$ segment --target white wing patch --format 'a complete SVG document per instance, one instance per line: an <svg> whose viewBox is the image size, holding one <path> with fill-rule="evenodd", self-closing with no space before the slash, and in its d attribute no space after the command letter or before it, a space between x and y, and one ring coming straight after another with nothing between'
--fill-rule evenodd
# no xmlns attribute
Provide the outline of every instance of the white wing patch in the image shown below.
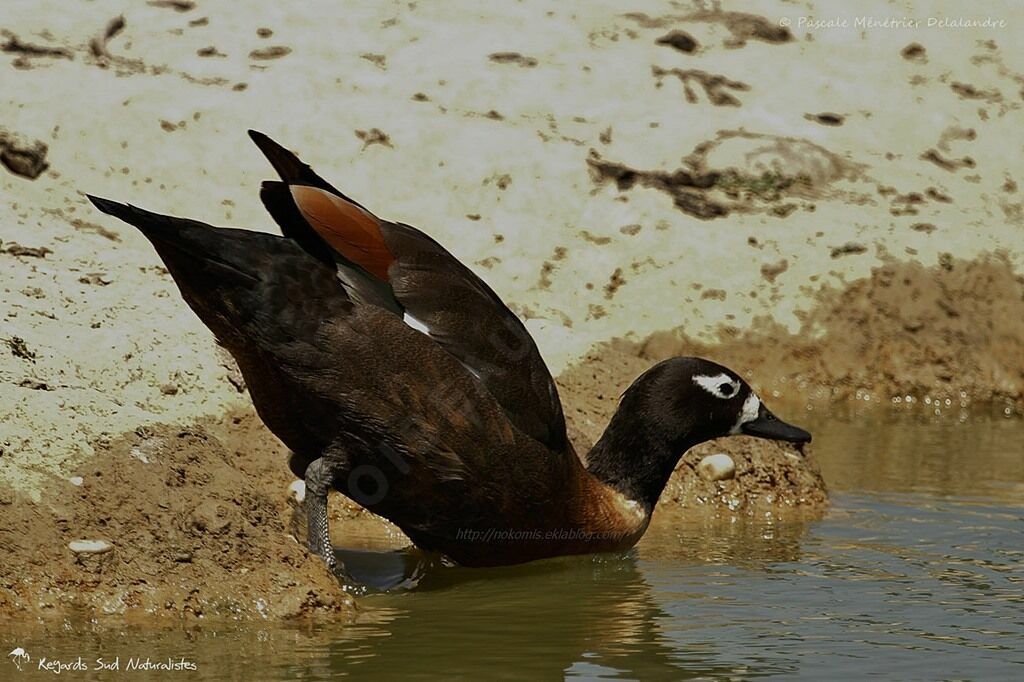
<svg viewBox="0 0 1024 682"><path fill-rule="evenodd" d="M425 334L429 334L429 329L426 324L416 318L406 311L403 316L403 322L408 326Z"/></svg>
<svg viewBox="0 0 1024 682"><path fill-rule="evenodd" d="M715 397L721 399L729 399L736 396L740 386L739 380L733 378L724 372L719 374L711 376L707 375L697 375L693 376L693 382Z"/></svg>
<svg viewBox="0 0 1024 682"><path fill-rule="evenodd" d="M742 426L747 423L756 420L759 413L761 402L757 395L751 392L744 402L739 416L736 423L730 431L731 435L740 434Z"/></svg>

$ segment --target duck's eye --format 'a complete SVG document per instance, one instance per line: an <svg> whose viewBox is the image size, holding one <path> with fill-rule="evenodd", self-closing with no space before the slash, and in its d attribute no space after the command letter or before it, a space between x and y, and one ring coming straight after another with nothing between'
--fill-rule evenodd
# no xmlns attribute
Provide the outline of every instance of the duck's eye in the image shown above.
<svg viewBox="0 0 1024 682"><path fill-rule="evenodd" d="M725 373L721 373L713 376L705 375L696 375L692 377L695 384L696 384L716 398L721 399L729 399L737 395L740 388L740 381Z"/></svg>

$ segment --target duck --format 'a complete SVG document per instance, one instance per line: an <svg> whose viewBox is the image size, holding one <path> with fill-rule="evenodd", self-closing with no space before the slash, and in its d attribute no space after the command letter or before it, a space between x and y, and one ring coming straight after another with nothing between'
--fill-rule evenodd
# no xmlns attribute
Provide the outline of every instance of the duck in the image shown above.
<svg viewBox="0 0 1024 682"><path fill-rule="evenodd" d="M342 576L331 541L327 510L329 492L337 491L399 527L415 546L465 566L509 565L563 555L627 551L642 537L675 465L688 449L719 436L744 435L799 444L811 442L811 434L776 417L739 374L704 357L674 357L653 365L626 388L601 438L581 456L570 441L557 388L531 334L491 287L428 234L407 224L385 220L330 185L294 154L260 132L248 133L280 177L262 184L259 197L283 234L213 226L86 194L96 209L136 227L151 242L190 308L237 361L259 419L290 450L289 468L306 483L305 508L309 551Z"/></svg>

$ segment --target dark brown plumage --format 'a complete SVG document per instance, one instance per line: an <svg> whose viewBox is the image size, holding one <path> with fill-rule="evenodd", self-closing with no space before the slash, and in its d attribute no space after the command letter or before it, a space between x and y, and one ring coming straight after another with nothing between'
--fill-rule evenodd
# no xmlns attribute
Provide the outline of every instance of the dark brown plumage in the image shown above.
<svg viewBox="0 0 1024 682"><path fill-rule="evenodd" d="M466 565L508 564L561 554L625 549L642 536L655 504L677 460L687 448L710 438L740 432L792 441L809 441L809 434L774 419L742 380L724 367L696 358L678 358L655 365L628 389L606 433L582 463L567 440L560 401L552 379L526 329L484 282L420 230L380 219L327 184L289 152L258 133L250 133L281 175L281 182L266 182L260 195L286 237L214 227L91 197L98 208L138 227L156 247L187 302L237 360L261 419L293 451L292 470L306 479L311 549L334 565L327 532L326 499L331 486L398 525L421 548L439 551Z"/></svg>

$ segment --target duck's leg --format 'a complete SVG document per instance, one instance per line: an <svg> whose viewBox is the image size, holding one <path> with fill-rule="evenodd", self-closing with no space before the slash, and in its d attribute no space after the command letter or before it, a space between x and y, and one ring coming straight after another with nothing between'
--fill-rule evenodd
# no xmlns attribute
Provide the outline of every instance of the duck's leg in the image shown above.
<svg viewBox="0 0 1024 682"><path fill-rule="evenodd" d="M327 498L335 479L344 469L346 458L343 451L332 445L325 450L319 458L310 463L305 472L306 496L305 500L307 519L308 546L311 552L321 556L332 573L336 571L337 565L329 533Z"/></svg>

